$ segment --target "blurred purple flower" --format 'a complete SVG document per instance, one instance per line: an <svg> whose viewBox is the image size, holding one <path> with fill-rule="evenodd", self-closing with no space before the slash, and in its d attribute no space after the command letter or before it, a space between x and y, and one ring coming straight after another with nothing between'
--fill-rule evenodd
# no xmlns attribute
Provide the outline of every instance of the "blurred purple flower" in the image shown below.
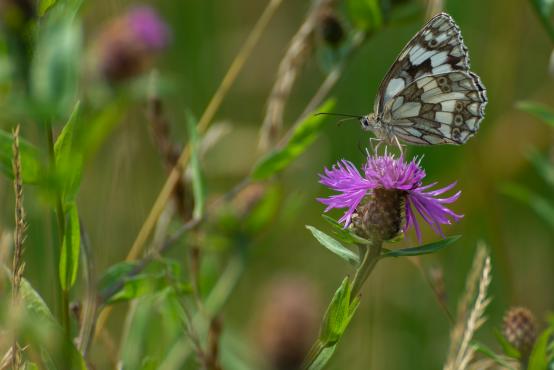
<svg viewBox="0 0 554 370"><path fill-rule="evenodd" d="M455 182L443 188L433 190L429 190L437 184L436 182L423 186L422 181L426 175L418 160L414 159L410 162L405 162L402 156L398 158L385 153L383 156L369 155L363 167L363 176L351 162L344 160L340 161L330 169L325 168L324 173L320 175L320 183L339 193L326 198L317 198L322 203L327 205L326 212L334 208L348 208L339 221L346 227L350 224L353 215L366 195L371 195L376 189L399 190L405 197L405 221L403 229L404 233L409 227L414 226L417 237L421 242L421 231L415 215L416 210L437 234L443 235L440 225L449 224L453 221L458 221L464 215L458 215L444 205L452 203L458 199L461 194L460 190L448 198L439 198L440 195L452 189L456 184Z"/></svg>
<svg viewBox="0 0 554 370"><path fill-rule="evenodd" d="M141 6L130 10L126 17L130 27L138 41L139 40L148 48L158 50L165 48L167 46L169 39L169 30L167 26L153 9L145 6Z"/></svg>

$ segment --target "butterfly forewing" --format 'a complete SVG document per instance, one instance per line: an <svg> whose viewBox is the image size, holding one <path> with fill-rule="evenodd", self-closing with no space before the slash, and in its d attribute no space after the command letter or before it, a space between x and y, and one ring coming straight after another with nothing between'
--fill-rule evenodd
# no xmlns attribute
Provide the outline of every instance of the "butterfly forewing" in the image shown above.
<svg viewBox="0 0 554 370"><path fill-rule="evenodd" d="M484 115L484 108L487 101L485 91L477 75L471 72L457 71L427 76L418 79L410 84L386 103L382 116L383 124L389 126L393 135L406 142L423 145L444 144L462 144L475 134Z"/></svg>
<svg viewBox="0 0 554 370"><path fill-rule="evenodd" d="M380 112L388 101L416 79L435 74L445 73L457 70L469 71L469 60L467 50L463 42L459 28L448 14L441 13L430 20L407 44L389 70L379 88L379 93L375 103L374 112Z"/></svg>

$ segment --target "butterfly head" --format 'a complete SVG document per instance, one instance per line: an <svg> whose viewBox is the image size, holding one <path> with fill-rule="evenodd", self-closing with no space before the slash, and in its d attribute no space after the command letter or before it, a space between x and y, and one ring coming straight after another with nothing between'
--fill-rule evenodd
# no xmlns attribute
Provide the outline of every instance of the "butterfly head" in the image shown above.
<svg viewBox="0 0 554 370"><path fill-rule="evenodd" d="M376 123L375 115L373 113L366 115L359 118L360 123L363 130L368 131L372 130L375 127Z"/></svg>

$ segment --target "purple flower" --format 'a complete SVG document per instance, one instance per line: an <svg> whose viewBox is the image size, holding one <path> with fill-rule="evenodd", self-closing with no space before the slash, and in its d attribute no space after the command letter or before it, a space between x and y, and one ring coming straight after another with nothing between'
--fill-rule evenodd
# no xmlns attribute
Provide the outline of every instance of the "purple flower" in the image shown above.
<svg viewBox="0 0 554 370"><path fill-rule="evenodd" d="M319 201L327 206L325 212L335 208L348 208L339 221L346 227L351 223L352 217L357 211L359 205L366 196L374 194L376 189L399 190L405 197L405 220L403 229L404 233L409 227L413 226L419 241L421 241L421 231L415 215L417 211L436 233L444 236L440 226L460 219L464 216L455 213L444 205L450 204L457 200L461 194L460 190L448 198L439 198L440 195L452 189L456 183L451 184L443 188L431 190L437 183L436 182L423 186L422 181L426 175L418 160L414 159L410 162L405 162L402 156L398 158L385 153L383 156L369 155L363 167L363 176L351 162L344 160L339 162L330 169L325 168L324 173L320 175L320 183L339 193L326 198L318 198Z"/></svg>
<svg viewBox="0 0 554 370"><path fill-rule="evenodd" d="M126 16L130 27L136 38L148 48L154 50L160 50L166 47L169 39L169 30L167 26L160 18L156 12L150 7L143 6L131 9Z"/></svg>

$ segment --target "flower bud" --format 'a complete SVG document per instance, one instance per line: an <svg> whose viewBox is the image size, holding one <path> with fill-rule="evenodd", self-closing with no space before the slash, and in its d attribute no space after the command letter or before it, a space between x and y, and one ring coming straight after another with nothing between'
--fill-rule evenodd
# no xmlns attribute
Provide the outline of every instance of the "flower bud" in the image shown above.
<svg viewBox="0 0 554 370"><path fill-rule="evenodd" d="M513 307L508 310L505 315L503 321L503 334L507 341L517 349L521 354L523 358L527 358L529 355L537 337L537 331L534 316L530 310L522 307Z"/></svg>
<svg viewBox="0 0 554 370"><path fill-rule="evenodd" d="M342 22L334 10L330 9L325 9L320 13L318 23L319 32L321 37L325 42L331 46L336 47L341 43L345 36L345 31Z"/></svg>
<svg viewBox="0 0 554 370"><path fill-rule="evenodd" d="M406 198L406 192L401 190L379 188L374 190L372 196L368 197L367 201L358 206L356 213L352 220L353 229L356 234L367 239L387 241L393 239L399 235L402 231Z"/></svg>
<svg viewBox="0 0 554 370"><path fill-rule="evenodd" d="M285 277L275 281L267 287L267 293L261 304L260 317L256 326L258 341L265 358L269 360L270 368L276 370L293 370L300 369L301 364L317 334L319 323L318 317L320 310L320 301L313 285L308 281L295 277Z"/></svg>

